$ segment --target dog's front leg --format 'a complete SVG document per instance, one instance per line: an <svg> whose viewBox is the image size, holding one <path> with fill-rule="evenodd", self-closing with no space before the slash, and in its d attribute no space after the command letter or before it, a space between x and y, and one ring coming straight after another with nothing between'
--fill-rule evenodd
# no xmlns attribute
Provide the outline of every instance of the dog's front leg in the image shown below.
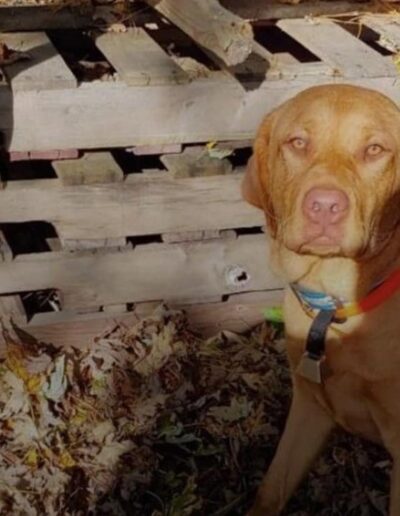
<svg viewBox="0 0 400 516"><path fill-rule="evenodd" d="M271 516L279 514L294 491L309 469L312 463L319 453L335 424L330 416L315 399L309 386L299 379L295 380L293 399L285 429L270 467L258 491L255 503L249 512L247 516Z"/></svg>

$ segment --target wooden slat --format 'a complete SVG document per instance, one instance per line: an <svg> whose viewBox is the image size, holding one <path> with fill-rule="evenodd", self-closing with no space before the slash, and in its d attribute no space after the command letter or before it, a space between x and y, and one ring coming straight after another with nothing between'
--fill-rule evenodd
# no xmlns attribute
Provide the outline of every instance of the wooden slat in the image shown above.
<svg viewBox="0 0 400 516"><path fill-rule="evenodd" d="M274 56L279 63L279 64L286 65L297 65L300 63L299 62L294 56L287 52L279 52L274 55Z"/></svg>
<svg viewBox="0 0 400 516"><path fill-rule="evenodd" d="M57 179L9 182L4 190L0 192L0 222L20 222L36 220L44 220L54 224L60 237L64 239L90 239L111 238L162 233L258 226L265 223L261 211L250 206L241 199L240 185L242 174L238 172L224 176L173 179L169 173L160 171L150 174L130 174L125 181L117 183L63 187Z"/></svg>
<svg viewBox="0 0 400 516"><path fill-rule="evenodd" d="M222 70L235 77L246 90L256 89L265 80L268 69L269 70L274 59L274 55L263 46L254 41L252 46L252 50L245 60L233 66L229 66L225 63L211 51L205 50L206 53L215 64Z"/></svg>
<svg viewBox="0 0 400 516"><path fill-rule="evenodd" d="M64 186L81 185L108 184L122 181L124 177L122 170L109 152L98 152L96 153L85 153L80 159L76 159L59 161L53 161L53 166L59 178ZM61 235L61 239L62 249L71 251L76 250L99 249L107 247L124 247L126 244L126 239L122 237L117 238L99 239L94 238L88 239L76 239L66 238Z"/></svg>
<svg viewBox="0 0 400 516"><path fill-rule="evenodd" d="M167 144L165 145L157 145L137 146L127 150L138 156L150 155L159 154L176 154L182 151L182 144Z"/></svg>
<svg viewBox="0 0 400 516"><path fill-rule="evenodd" d="M73 88L77 85L77 80L62 58L46 35L40 32L34 32L30 33L24 33L2 34L1 39L9 48L29 53L32 59L19 61L12 65L6 67L5 72L11 83L13 91L42 90Z"/></svg>
<svg viewBox="0 0 400 516"><path fill-rule="evenodd" d="M63 185L67 186L85 184L97 184L123 181L124 176L123 172L110 153L106 152L99 152L97 153L86 153L79 159L55 161L52 164Z"/></svg>
<svg viewBox="0 0 400 516"><path fill-rule="evenodd" d="M251 54L253 42L253 32L250 23L232 13L221 6L218 0L176 0L146 0L149 4L189 35L195 42L211 51L228 66L233 66L242 62Z"/></svg>
<svg viewBox="0 0 400 516"><path fill-rule="evenodd" d="M122 248L126 246L126 239L121 237L120 238L98 239L93 238L91 239L64 239L61 241L57 239L59 243L58 249L55 245L51 251L61 251L62 249L70 251L81 250L102 250L105 248Z"/></svg>
<svg viewBox="0 0 400 516"><path fill-rule="evenodd" d="M380 35L380 39L379 43L384 47L388 48L394 52L398 52L400 49L400 25L398 16L393 15L381 15L377 16L369 15L362 16L361 23L372 29Z"/></svg>
<svg viewBox="0 0 400 516"><path fill-rule="evenodd" d="M8 6L0 5L0 32L15 31L31 31L55 29L76 28L90 26L94 23L93 17L94 11L93 7L80 2L79 5L69 7L65 6L55 12L54 6L40 6L36 5L26 6Z"/></svg>
<svg viewBox="0 0 400 516"><path fill-rule="evenodd" d="M207 230L205 231L195 231L176 233L167 233L161 236L164 243L173 243L190 242L207 240L220 239L220 238L227 239L234 239L238 236L234 230Z"/></svg>
<svg viewBox="0 0 400 516"><path fill-rule="evenodd" d="M11 319L18 324L23 324L27 322L27 316L21 299L19 295L0 295L0 319L4 321ZM13 254L2 231L0 231L0 267L7 262L12 262Z"/></svg>
<svg viewBox="0 0 400 516"><path fill-rule="evenodd" d="M19 6L15 7L7 6L0 6L0 31L31 31L68 28L73 29L104 26L103 19L120 19L120 14L112 3L108 6L103 4L95 8L91 5L73 2L65 5L55 13L52 5ZM223 6L244 19L251 20L294 18L311 15L331 15L347 13L368 12L373 12L381 7L383 11L386 7L374 1L354 0L304 0L296 5L283 3L279 0L220 0ZM152 13L145 9L139 9L131 13L135 25L143 25L143 23L152 21ZM392 4L392 9L397 4Z"/></svg>
<svg viewBox="0 0 400 516"><path fill-rule="evenodd" d="M143 87L129 87L118 82L107 81L84 84L75 89L42 91L39 95L34 92L16 93L11 103L10 94L0 86L0 130L5 131L8 150L13 151L86 148L130 147L134 145L145 145L246 139L254 137L256 130L265 114L287 99L305 88L319 84L346 82L378 90L390 96L396 101L400 99L400 91L392 77L360 78L329 77L325 75L303 75L299 68L296 77L264 81L257 90L246 92L236 80L221 73L183 85Z"/></svg>
<svg viewBox="0 0 400 516"><path fill-rule="evenodd" d="M249 235L233 240L209 241L199 243L175 245L153 244L138 246L132 251L95 253L87 252L65 253L44 253L33 255L20 255L11 262L5 262L0 269L0 294L4 293L54 288L61 291L64 310L120 303L153 300L179 301L217 296L238 292L280 288L282 284L267 267L267 243L264 235Z"/></svg>
<svg viewBox="0 0 400 516"><path fill-rule="evenodd" d="M17 324L26 324L27 320L27 316L20 296L16 295L7 295L5 296L0 296L0 320L8 322L10 319Z"/></svg>
<svg viewBox="0 0 400 516"><path fill-rule="evenodd" d="M112 329L118 324L122 324L128 327L135 324L143 318L151 315L158 303L139 303L133 312L117 313L113 314L105 313L79 315L72 312L60 312L49 314L39 314L33 318L31 322L23 327L28 332L40 341L49 342L57 346L84 348L91 345L94 338ZM262 312L267 308L282 303L283 290L271 290L230 296L227 302L206 303L191 305L172 305L171 308L184 309L187 314L189 325L192 329L205 337L212 336L222 330L228 330L240 333L248 330L263 321Z"/></svg>
<svg viewBox="0 0 400 516"><path fill-rule="evenodd" d="M189 78L186 74L142 28L132 28L123 33L110 32L103 34L96 39L96 44L101 51L114 67L123 81L130 85L143 85L170 84L187 82Z"/></svg>
<svg viewBox="0 0 400 516"><path fill-rule="evenodd" d="M221 0L221 4L239 16L251 20L260 20L290 18L298 18L306 16L335 15L348 13L371 12L377 9L378 5L373 1L353 0L307 0L296 3L292 2L285 3L280 0Z"/></svg>
<svg viewBox="0 0 400 516"><path fill-rule="evenodd" d="M303 63L299 61L290 54L288 53L274 53L271 62L271 66L267 73L267 79L287 78L291 78L299 80L303 77L310 76L324 76L329 77L334 76L336 72L334 68L326 63L320 61L314 62Z"/></svg>
<svg viewBox="0 0 400 516"><path fill-rule="evenodd" d="M189 147L179 154L166 154L160 158L165 167L172 173L175 178L185 178L201 177L219 175L224 175L232 173L232 164L226 159L219 159L210 157L205 147Z"/></svg>
<svg viewBox="0 0 400 516"><path fill-rule="evenodd" d="M290 63L284 60L282 61L279 57L273 61L271 67L267 73L267 79L291 79L300 82L306 80L307 77L312 77L321 78L325 82L331 82L333 77L338 74L334 67L323 62L293 63Z"/></svg>
<svg viewBox="0 0 400 516"><path fill-rule="evenodd" d="M394 66L386 60L377 52L336 24L327 20L318 20L314 22L306 19L296 19L292 20L282 20L278 22L278 26L329 65L334 66L339 73L346 77L358 78L363 77L397 76L397 73Z"/></svg>
<svg viewBox="0 0 400 516"><path fill-rule="evenodd" d="M9 261L13 260L13 254L11 248L10 248L6 239L3 232L1 230L0 232L0 262Z"/></svg>

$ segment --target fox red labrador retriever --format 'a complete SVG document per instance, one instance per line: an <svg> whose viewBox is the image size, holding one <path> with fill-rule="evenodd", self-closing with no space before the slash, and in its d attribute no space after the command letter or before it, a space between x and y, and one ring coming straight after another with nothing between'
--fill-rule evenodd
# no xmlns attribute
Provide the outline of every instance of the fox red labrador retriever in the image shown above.
<svg viewBox="0 0 400 516"><path fill-rule="evenodd" d="M390 516L400 516L400 289L400 111L390 99L375 91L346 85L325 85L306 90L285 103L267 116L260 127L242 186L245 200L265 211L270 240L271 261L288 284L283 305L288 356L293 378L293 398L285 429L275 456L258 492L255 504L249 512L251 516L275 515L279 513L310 467L336 425L384 445L393 457L390 506Z"/></svg>

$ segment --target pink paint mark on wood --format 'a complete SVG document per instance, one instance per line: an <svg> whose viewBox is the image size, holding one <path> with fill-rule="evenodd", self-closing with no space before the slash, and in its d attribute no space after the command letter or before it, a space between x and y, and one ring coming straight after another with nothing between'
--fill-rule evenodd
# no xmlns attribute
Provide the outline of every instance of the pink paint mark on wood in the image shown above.
<svg viewBox="0 0 400 516"><path fill-rule="evenodd" d="M30 160L56 160L71 159L75 159L79 157L79 151L76 149L64 149L60 150L38 151L13 151L9 153L9 159L13 162L17 161Z"/></svg>
<svg viewBox="0 0 400 516"><path fill-rule="evenodd" d="M29 158L29 152L13 151L9 153L9 158L11 162L26 160L30 159Z"/></svg>

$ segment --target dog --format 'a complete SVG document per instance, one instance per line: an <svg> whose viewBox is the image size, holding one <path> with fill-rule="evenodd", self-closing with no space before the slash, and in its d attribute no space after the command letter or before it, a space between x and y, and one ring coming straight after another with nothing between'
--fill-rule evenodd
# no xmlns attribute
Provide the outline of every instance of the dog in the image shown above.
<svg viewBox="0 0 400 516"><path fill-rule="evenodd" d="M293 386L293 396L285 428L273 460L260 486L249 516L269 516L279 514L315 460L334 428L339 425L348 431L385 446L393 458L390 500L390 516L400 516L400 110L389 98L375 91L355 86L338 84L312 87L298 94L267 115L259 128L242 184L242 193L245 200L265 212L272 266L287 282L283 306L287 351Z"/></svg>

